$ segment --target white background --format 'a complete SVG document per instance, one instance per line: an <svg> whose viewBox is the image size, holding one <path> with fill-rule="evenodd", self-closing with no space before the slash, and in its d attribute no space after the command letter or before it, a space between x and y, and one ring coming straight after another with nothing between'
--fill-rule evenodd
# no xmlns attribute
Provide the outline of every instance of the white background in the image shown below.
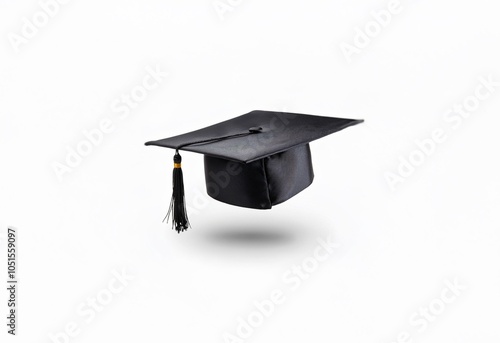
<svg viewBox="0 0 500 343"><path fill-rule="evenodd" d="M341 49L342 42L353 45L356 32L374 20L371 12L387 8L389 1L275 1L251 0L225 2L232 10L219 14L211 1L69 1L17 49L10 41L42 10L38 1L0 1L0 176L1 280L6 276L5 232L9 225L19 229L19 280L18 337L6 335L7 295L2 292L0 341L45 342L76 322L78 334L68 340L59 335L58 342L224 342L224 332L236 335L239 317L246 319L275 288L284 292L284 300L244 342L396 342L401 332L408 331L411 342L499 342L500 300L499 135L500 86L459 125L457 113L444 117L447 110L473 96L481 77L500 81L500 25L497 6L491 1L427 1L401 0L401 11L348 62ZM306 191L269 211L243 209L216 202L205 195L202 155L183 153L183 165L192 229L179 235L161 222L170 198L172 150L143 146L144 141L185 133L256 109L261 109L365 119L366 123L311 143L316 180ZM294 290L283 275L312 255L319 239L331 236L340 246ZM53 165L65 162L68 152L86 139L82 131L95 130L106 117L114 127L76 166L58 178ZM141 84L149 67L170 73L126 116L110 109L112 103ZM401 159L420 156L415 141L427 140L441 127L447 136L404 181L391 188L386 173L397 173ZM424 329L409 322L415 312L432 304L438 308L447 280L467 287ZM106 288L122 270L134 277L91 319L76 312L91 298L108 294Z"/></svg>

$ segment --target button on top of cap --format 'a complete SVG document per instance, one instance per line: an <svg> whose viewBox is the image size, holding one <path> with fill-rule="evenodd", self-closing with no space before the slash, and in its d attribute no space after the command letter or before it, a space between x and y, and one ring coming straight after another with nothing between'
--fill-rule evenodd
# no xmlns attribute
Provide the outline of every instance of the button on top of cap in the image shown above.
<svg viewBox="0 0 500 343"><path fill-rule="evenodd" d="M262 127L251 127L250 129L249 127L249 132L252 133L257 133L262 131L263 130Z"/></svg>

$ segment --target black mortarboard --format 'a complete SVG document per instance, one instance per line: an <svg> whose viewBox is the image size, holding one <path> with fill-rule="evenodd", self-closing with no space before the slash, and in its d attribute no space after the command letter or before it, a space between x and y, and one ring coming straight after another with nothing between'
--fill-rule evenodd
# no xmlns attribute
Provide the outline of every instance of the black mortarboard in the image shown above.
<svg viewBox="0 0 500 343"><path fill-rule="evenodd" d="M358 120L281 112L261 111L253 111L232 119L192 132L155 141L150 141L144 144L175 149L172 199L167 216L173 213L173 225L177 231L184 231L189 225L185 206L181 164L181 158L177 151L184 150L204 154L205 175L208 194L215 199L233 205L258 209L269 209L274 205L284 202L309 186L312 182L314 176L312 166L310 149L307 143L364 121Z"/></svg>

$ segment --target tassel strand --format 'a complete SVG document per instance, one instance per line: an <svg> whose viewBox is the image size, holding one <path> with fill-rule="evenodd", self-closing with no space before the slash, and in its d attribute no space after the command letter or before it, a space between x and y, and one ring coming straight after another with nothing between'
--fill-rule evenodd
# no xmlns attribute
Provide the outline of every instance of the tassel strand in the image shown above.
<svg viewBox="0 0 500 343"><path fill-rule="evenodd" d="M181 167L181 163L182 159L180 155L177 150L173 158L174 164L172 184L173 191L171 200L167 214L164 219L168 221L169 218L172 214L172 229L174 229L179 233L184 231L188 229L190 225L187 215L187 211L186 207L184 191L183 175Z"/></svg>

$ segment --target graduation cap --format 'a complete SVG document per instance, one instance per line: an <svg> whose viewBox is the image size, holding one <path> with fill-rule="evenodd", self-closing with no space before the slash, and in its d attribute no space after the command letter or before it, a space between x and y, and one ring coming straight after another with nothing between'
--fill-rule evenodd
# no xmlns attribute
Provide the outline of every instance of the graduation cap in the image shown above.
<svg viewBox="0 0 500 343"><path fill-rule="evenodd" d="M310 142L364 121L360 120L281 112L263 111L257 110L208 127L173 137L147 142L145 144L175 149L173 176L173 192L166 218L173 217L172 226L179 232L186 230L189 226L184 195L184 187L179 149L203 154L207 192L212 198L228 204L255 209L268 209L289 199L309 186L314 178L309 142Z"/></svg>

